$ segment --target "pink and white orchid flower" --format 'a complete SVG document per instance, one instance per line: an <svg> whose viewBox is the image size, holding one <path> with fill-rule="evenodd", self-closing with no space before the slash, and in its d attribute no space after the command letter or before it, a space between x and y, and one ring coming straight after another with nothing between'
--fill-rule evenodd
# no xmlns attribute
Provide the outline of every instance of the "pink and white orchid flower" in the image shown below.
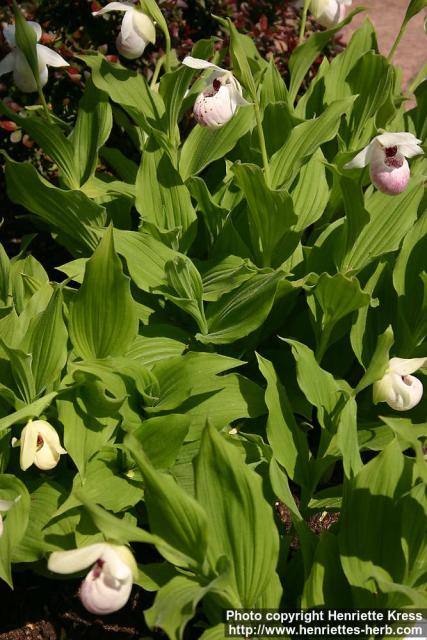
<svg viewBox="0 0 427 640"><path fill-rule="evenodd" d="M138 569L134 558L128 547L107 543L98 543L74 550L54 552L49 556L48 567L51 571L62 574L75 573L93 565L80 587L79 595L83 605L90 612L96 614L107 614L112 613L120 609L127 603L132 589L132 585L138 574Z"/></svg>
<svg viewBox="0 0 427 640"><path fill-rule="evenodd" d="M388 367L383 377L373 385L373 397L374 403L385 402L392 408L398 411L406 411L411 409L419 403L423 395L423 386L420 380L414 376L410 375L422 367L427 363L427 358L402 359L402 358L395 357L390 359Z"/></svg>
<svg viewBox="0 0 427 640"><path fill-rule="evenodd" d="M2 536L4 527L3 522L2 516L2 512L6 512L10 510L19 500L21 497L19 494L15 499L10 501L8 500L1 500L0 498L0 537Z"/></svg>
<svg viewBox="0 0 427 640"><path fill-rule="evenodd" d="M197 97L193 108L193 112L197 122L202 126L210 128L217 128L221 127L231 119L239 106L242 106L250 104L243 98L242 92L242 88L240 84L230 71L227 71L212 63L207 61L189 56L183 59L183 64L191 68L200 70L211 69L212 71L206 81L206 87Z"/></svg>
<svg viewBox="0 0 427 640"><path fill-rule="evenodd" d="M398 133L383 133L375 137L371 142L348 163L344 167L345 169L360 168L370 165L370 175L372 182L378 190L389 195L398 195L406 189L410 176L409 164L406 159L424 153L419 145L420 141L412 133L400 132Z"/></svg>
<svg viewBox="0 0 427 640"><path fill-rule="evenodd" d="M110 2L100 10L92 13L93 17L113 11L123 11L124 15L120 32L116 40L116 45L117 49L122 56L128 59L135 59L141 56L149 42L154 43L156 38L155 27L153 22L150 17L135 7L132 3L122 2Z"/></svg>
<svg viewBox="0 0 427 640"><path fill-rule="evenodd" d="M41 420L34 421L30 420L21 432L20 443L21 450L20 455L20 467L25 471L33 464L42 470L49 470L55 467L58 463L61 454L66 454L67 452L61 445L57 432L47 421ZM18 445L16 438L11 442L14 446Z"/></svg>
<svg viewBox="0 0 427 640"><path fill-rule="evenodd" d="M13 71L13 76L15 84L21 91L29 93L37 91L37 84L30 66L26 59L24 53L16 46L15 25L6 25L3 30L3 35L12 51L0 61L0 76ZM48 82L48 66L59 67L70 66L57 52L41 44L36 45L40 83L42 87ZM36 33L38 42L42 35L42 28L38 23L29 21L28 23Z"/></svg>

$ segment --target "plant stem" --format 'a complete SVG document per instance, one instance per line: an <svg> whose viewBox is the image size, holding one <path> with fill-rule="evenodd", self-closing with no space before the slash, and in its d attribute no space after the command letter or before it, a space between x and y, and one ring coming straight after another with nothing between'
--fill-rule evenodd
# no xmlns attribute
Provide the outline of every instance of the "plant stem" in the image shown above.
<svg viewBox="0 0 427 640"><path fill-rule="evenodd" d="M319 345L316 351L316 359L319 365L320 364L327 349L329 342L331 331L333 327L332 323L327 323L324 328L321 335Z"/></svg>
<svg viewBox="0 0 427 640"><path fill-rule="evenodd" d="M253 105L255 113L257 127L260 146L263 164L266 182L267 186L270 186L270 170L269 163L262 124L260 111L257 96L252 96L254 101Z"/></svg>
<svg viewBox="0 0 427 640"><path fill-rule="evenodd" d="M300 29L299 40L299 45L303 44L304 39L305 29L308 9L310 4L310 0L304 0L304 5L302 14L301 19Z"/></svg>
<svg viewBox="0 0 427 640"><path fill-rule="evenodd" d="M165 65L165 69L166 73L170 72L171 70L170 58L171 54L171 40L170 35L168 31L166 33L166 30L164 34L165 36L166 44Z"/></svg>
<svg viewBox="0 0 427 640"><path fill-rule="evenodd" d="M161 68L165 62L165 55L163 55L157 60L153 74L153 75L150 82L150 88L153 89L157 81L160 71Z"/></svg>
<svg viewBox="0 0 427 640"><path fill-rule="evenodd" d="M391 63L396 50L405 32L407 26L407 22L405 21L404 21L401 26L396 38L389 53L387 57L387 62Z"/></svg>
<svg viewBox="0 0 427 640"><path fill-rule="evenodd" d="M44 110L47 119L50 124L53 124L53 121L52 116L49 109L41 86L40 85L39 79L36 78L37 87L40 100Z"/></svg>

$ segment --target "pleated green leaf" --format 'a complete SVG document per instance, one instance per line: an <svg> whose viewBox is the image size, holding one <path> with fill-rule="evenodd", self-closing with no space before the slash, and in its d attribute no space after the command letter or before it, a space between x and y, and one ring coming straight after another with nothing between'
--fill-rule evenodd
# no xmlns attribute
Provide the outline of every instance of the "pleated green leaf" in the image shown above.
<svg viewBox="0 0 427 640"><path fill-rule="evenodd" d="M114 249L113 232L111 226L105 233L92 257L87 263L83 282L71 305L70 316L70 338L78 355L83 359L102 358L114 355L122 355L134 340L138 330L138 320L135 304L130 292L130 279L124 275L121 262Z"/></svg>

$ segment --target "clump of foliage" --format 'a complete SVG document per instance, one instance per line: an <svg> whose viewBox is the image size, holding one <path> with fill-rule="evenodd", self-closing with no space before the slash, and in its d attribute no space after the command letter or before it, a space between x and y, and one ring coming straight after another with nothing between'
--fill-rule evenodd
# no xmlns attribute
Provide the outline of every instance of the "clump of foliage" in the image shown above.
<svg viewBox="0 0 427 640"><path fill-rule="evenodd" d="M149 629L162 629L170 639L181 638L191 619L206 640L223 637L224 608L367 607L426 607L425 481L426 397L405 404L408 413L396 413L391 397L403 385L417 387L412 372L425 379L427 320L425 288L426 208L424 189L427 162L419 149L410 161L411 175L398 196L375 190L367 171L346 165L382 131L410 133L425 141L426 80L416 88L417 106L407 112L396 67L379 53L374 27L366 20L346 49L330 62L326 58L304 92L302 86L312 65L342 25L310 36L289 58L289 84L230 20L221 20L230 47L217 53L215 38L202 39L193 46L192 57L229 61L247 100L221 128L188 126L189 110L207 82L202 73L179 63L171 52L157 90L143 76L94 52L78 55L89 71L76 120L70 124L39 108L22 118L2 104L2 113L25 130L57 167L57 175L49 182L33 165L6 157L7 195L43 224L70 257L56 268L66 278L56 283L26 248L15 258L0 252L0 499L7 501L0 545L0 577L12 586L12 564L47 567L63 573L63 552L96 545L95 579L100 577L107 557L125 545L133 549L138 566L127 571L123 585L133 582L156 596L144 613ZM126 155L111 136L114 121L134 153ZM166 34L167 25L154 1L143 4ZM397 170L400 150L385 149ZM88 565L75 563L76 574Z"/></svg>

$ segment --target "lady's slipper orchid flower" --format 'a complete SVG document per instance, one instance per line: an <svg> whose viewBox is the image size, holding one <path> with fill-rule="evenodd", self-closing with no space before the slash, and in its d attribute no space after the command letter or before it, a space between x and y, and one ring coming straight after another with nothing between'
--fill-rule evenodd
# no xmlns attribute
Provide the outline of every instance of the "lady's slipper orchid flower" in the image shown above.
<svg viewBox="0 0 427 640"><path fill-rule="evenodd" d="M4 527L2 518L2 514L1 512L6 512L10 510L19 500L22 497L19 495L15 498L16 499L11 501L7 500L2 500L0 499L0 537L2 536Z"/></svg>
<svg viewBox="0 0 427 640"><path fill-rule="evenodd" d="M398 411L406 411L411 409L419 403L423 395L423 386L420 380L414 376L410 375L422 367L427 363L427 358L404 359L395 357L389 361L389 365L382 379L374 383L373 388L373 397L374 403L385 402L392 408Z"/></svg>
<svg viewBox="0 0 427 640"><path fill-rule="evenodd" d="M242 88L240 84L230 71L226 71L214 64L204 60L188 56L183 60L183 64L194 69L212 69L212 73L209 76L206 83L206 87L197 97L193 109L196 120L201 126L205 126L209 128L219 128L228 122L234 115L238 107L250 104L242 97Z"/></svg>
<svg viewBox="0 0 427 640"><path fill-rule="evenodd" d="M419 145L420 141L412 133L400 132L398 133L384 133L377 136L343 168L347 169L360 168L370 165L370 175L372 182L380 191L389 195L398 195L406 189L410 176L409 164L406 159L424 153Z"/></svg>
<svg viewBox="0 0 427 640"><path fill-rule="evenodd" d="M6 25L3 30L3 35L12 51L4 57L0 63L0 76L13 71L14 82L21 91L29 93L37 91L37 84L29 64L26 59L24 53L16 46L15 25ZM67 62L57 53L53 50L41 44L36 45L40 83L42 87L48 82L48 66L59 67L69 66ZM38 42L42 35L42 31L41 27L38 23L29 21L28 24L34 29Z"/></svg>
<svg viewBox="0 0 427 640"><path fill-rule="evenodd" d="M20 445L21 449L20 456L20 466L24 471L34 464L41 470L49 470L55 467L58 463L61 454L65 454L68 452L61 446L58 434L52 426L47 422L43 420L38 420L34 421L30 420L21 432Z"/></svg>
<svg viewBox="0 0 427 640"><path fill-rule="evenodd" d="M116 42L117 49L121 55L128 59L135 59L141 56L149 42L154 43L156 38L155 27L153 22L149 16L136 8L133 4L124 2L110 2L103 8L92 13L93 17L113 11L125 11L120 33L117 37Z"/></svg>
<svg viewBox="0 0 427 640"><path fill-rule="evenodd" d="M344 19L346 11L346 6L351 6L353 0L311 0L310 6L310 10L317 22L321 25L327 28L332 28Z"/></svg>
<svg viewBox="0 0 427 640"><path fill-rule="evenodd" d="M134 558L128 547L106 543L99 543L68 551L53 552L50 556L48 563L48 567L51 571L62 574L75 573L93 565L80 587L79 595L83 605L90 612L96 614L109 614L122 608L128 601L134 580L137 576L138 569Z"/></svg>

